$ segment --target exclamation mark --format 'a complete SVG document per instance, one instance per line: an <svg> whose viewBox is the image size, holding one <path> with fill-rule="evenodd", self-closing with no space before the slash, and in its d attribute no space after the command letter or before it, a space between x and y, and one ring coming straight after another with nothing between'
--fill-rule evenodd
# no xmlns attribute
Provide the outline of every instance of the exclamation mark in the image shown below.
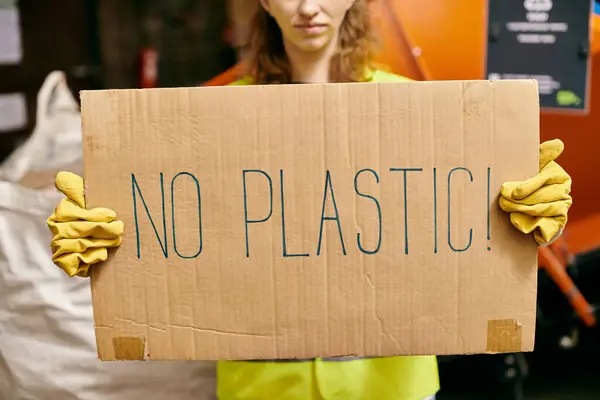
<svg viewBox="0 0 600 400"><path fill-rule="evenodd" d="M437 170L434 166L433 171L433 189L434 191L433 195L434 205L433 204L434 210L434 254L437 254L438 250L438 242L437 219Z"/></svg>
<svg viewBox="0 0 600 400"><path fill-rule="evenodd" d="M488 245L487 250L491 252L491 246L489 242L491 241L491 217L490 213L491 205L491 193L490 189L491 183L491 169L492 168L488 167L487 172L487 235Z"/></svg>

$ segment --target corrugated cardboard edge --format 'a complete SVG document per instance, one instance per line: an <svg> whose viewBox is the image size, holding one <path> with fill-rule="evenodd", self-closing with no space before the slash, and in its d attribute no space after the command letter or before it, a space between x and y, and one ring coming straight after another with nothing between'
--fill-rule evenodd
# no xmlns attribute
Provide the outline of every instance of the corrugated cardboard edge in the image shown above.
<svg viewBox="0 0 600 400"><path fill-rule="evenodd" d="M115 360L120 361L140 361L147 360L148 356L146 339L142 337L131 337L114 337L112 340Z"/></svg>
<svg viewBox="0 0 600 400"><path fill-rule="evenodd" d="M522 325L517 320L511 319L505 319L503 320L492 320L488 321L487 340L487 353L505 353L522 352Z"/></svg>

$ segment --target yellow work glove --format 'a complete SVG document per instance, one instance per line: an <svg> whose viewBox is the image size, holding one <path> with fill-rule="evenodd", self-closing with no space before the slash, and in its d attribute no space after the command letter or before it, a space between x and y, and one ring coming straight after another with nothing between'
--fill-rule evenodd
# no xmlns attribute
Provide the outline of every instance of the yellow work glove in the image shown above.
<svg viewBox="0 0 600 400"><path fill-rule="evenodd" d="M557 139L540 144L540 171L538 175L522 182L507 182L501 187L500 207L506 212L510 213L510 220L517 229L526 234L533 232L534 237L538 244L543 246L551 243L559 237L567 222L567 214L573 200L570 195L571 187L571 178L555 160L564 150L564 145L562 141Z"/></svg>
<svg viewBox="0 0 600 400"><path fill-rule="evenodd" d="M70 276L87 276L89 266L106 260L108 255L107 248L120 246L124 227L123 222L116 220L115 212L106 208L86 209L85 204L83 179L75 174L67 172L59 172L55 179L55 185L67 198L63 199L56 208L53 214L48 218L47 223L53 235L51 245L53 262Z"/></svg>

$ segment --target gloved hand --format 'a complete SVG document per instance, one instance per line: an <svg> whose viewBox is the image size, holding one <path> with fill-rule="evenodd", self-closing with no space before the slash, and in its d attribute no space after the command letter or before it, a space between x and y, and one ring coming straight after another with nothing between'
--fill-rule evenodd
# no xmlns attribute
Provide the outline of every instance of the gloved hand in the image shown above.
<svg viewBox="0 0 600 400"><path fill-rule="evenodd" d="M510 219L513 225L522 232L526 234L533 232L535 240L542 246L550 244L560 236L567 222L567 214L573 200L570 195L571 185L571 178L555 160L564 150L564 145L562 141L557 139L540 144L540 171L538 175L522 182L507 182L501 187L500 208L506 212L510 213Z"/></svg>
<svg viewBox="0 0 600 400"><path fill-rule="evenodd" d="M54 213L48 218L47 223L53 235L51 245L53 262L70 276L87 276L89 266L106 260L108 255L107 248L120 246L124 227L123 222L116 220L116 212L103 208L98 208L90 210L85 209L84 188L84 182L82 178L72 173L66 172L59 172L55 179L55 185L67 198L63 199L56 208Z"/></svg>

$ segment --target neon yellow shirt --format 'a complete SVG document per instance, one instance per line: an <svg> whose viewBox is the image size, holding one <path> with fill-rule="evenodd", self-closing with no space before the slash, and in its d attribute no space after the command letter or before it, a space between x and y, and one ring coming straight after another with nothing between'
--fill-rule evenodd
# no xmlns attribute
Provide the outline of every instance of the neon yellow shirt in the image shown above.
<svg viewBox="0 0 600 400"><path fill-rule="evenodd" d="M411 81L411 79L381 70L376 70L367 72L367 79L365 79L365 82L392 82ZM247 77L231 83L229 85L237 86L241 86L252 85L253 81L251 78Z"/></svg>
<svg viewBox="0 0 600 400"><path fill-rule="evenodd" d="M422 400L436 394L439 390L439 384L437 360L435 356L397 357L356 359L348 360L340 359L335 361L318 359L310 361L287 362L287 361L268 362L222 361L218 363L218 378L217 391L219 400ZM393 82L410 81L410 79L380 70L374 70L365 81L378 82ZM231 85L252 85L252 79L246 78L232 83Z"/></svg>

